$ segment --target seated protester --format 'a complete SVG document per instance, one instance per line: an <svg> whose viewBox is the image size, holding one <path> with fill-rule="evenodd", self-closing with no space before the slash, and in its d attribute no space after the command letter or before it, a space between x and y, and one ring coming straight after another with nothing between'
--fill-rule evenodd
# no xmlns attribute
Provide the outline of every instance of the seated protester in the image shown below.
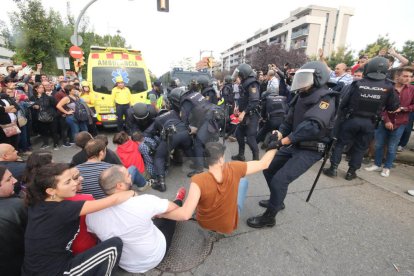
<svg viewBox="0 0 414 276"><path fill-rule="evenodd" d="M150 179L156 179L156 175L154 165L154 154L157 147L157 143L155 139L149 137L145 137L140 131L137 131L132 134L132 140L138 143L138 148L143 158L145 166L145 170L148 175Z"/></svg>
<svg viewBox="0 0 414 276"><path fill-rule="evenodd" d="M144 162L141 154L138 148L138 144L130 139L127 133L122 131L114 135L113 139L113 143L117 145L116 151L121 160L123 165L127 168L132 177L133 183L143 190L150 186L151 186L152 181L146 183L145 179L142 175L145 170Z"/></svg>
<svg viewBox="0 0 414 276"><path fill-rule="evenodd" d="M84 148L88 141L89 141L94 138L92 136L89 132L85 131L83 131L76 134L75 139L75 145L82 149L72 157L71 165L74 166L81 164L87 161L87 157L86 152Z"/></svg>
<svg viewBox="0 0 414 276"><path fill-rule="evenodd" d="M5 166L19 182L21 181L24 172L26 167L26 163L20 159L15 148L9 144L3 144L5 143L1 144L0 145L0 166ZM20 190L20 183L15 187L15 191L17 194Z"/></svg>
<svg viewBox="0 0 414 276"><path fill-rule="evenodd" d="M256 161L243 162L237 161L224 163L225 146L216 142L210 142L206 144L206 157L209 168L208 172L203 172L192 177L188 196L183 206L161 216L162 217L175 220L187 220L191 218L196 209L196 219L201 227L209 230L227 234L232 232L237 228L238 218L243 206L248 186L247 181L242 180L245 176L267 169L277 150L268 150L260 160ZM271 142L268 149L274 148L277 143Z"/></svg>
<svg viewBox="0 0 414 276"><path fill-rule="evenodd" d="M24 234L27 222L27 210L24 204L24 201L16 196L14 192L14 186L17 182L17 181L6 167L0 165L0 246L0 275L16 276L20 275L21 267L23 262L24 252Z"/></svg>
<svg viewBox="0 0 414 276"><path fill-rule="evenodd" d="M95 246L98 241L95 235L88 232L86 224L86 216L84 215L80 217L80 224L79 231L76 237L73 241L71 249L74 255L81 253ZM75 196L65 199L72 201L78 201L95 200L91 194L86 194L82 193L82 186L83 178L81 175L78 180L77 190L77 194Z"/></svg>
<svg viewBox="0 0 414 276"><path fill-rule="evenodd" d="M92 214L87 215L86 220L88 231L96 234L101 241L105 241L115 236L120 237L124 245L119 265L123 269L131 273L143 273L155 267L161 262L170 246L175 229L176 222L171 220L157 218L152 220L154 216L173 210L183 203L182 201L185 196L185 189L181 188L177 194L175 203L171 202L166 199L161 199L153 195L146 194L133 197L118 206L114 206ZM127 170L121 166L114 166L102 172L99 181L102 188L109 197L127 191L132 187L131 178Z"/></svg>
<svg viewBox="0 0 414 276"><path fill-rule="evenodd" d="M76 166L80 173L83 178L83 183L82 194L90 194L96 199L100 199L106 196L104 192L101 188L98 182L98 179L102 171L113 166L114 165L101 161L104 159L106 152L106 146L102 140L92 139L88 141L84 149L88 158L86 162Z"/></svg>
<svg viewBox="0 0 414 276"><path fill-rule="evenodd" d="M95 137L95 139L97 139L101 140L105 143L106 149L106 153L105 157L102 161L112 164L118 165L122 165L122 163L120 159L116 153L112 150L108 148L108 138L107 136L103 134L100 134Z"/></svg>
<svg viewBox="0 0 414 276"><path fill-rule="evenodd" d="M67 201L66 198L75 196L80 174L76 168L70 168L68 164L55 163L43 166L37 171L32 184L28 187L26 200L29 207L28 212L28 222L25 235L25 252L22 275L108 275L117 264L119 260L122 248L122 242L119 238L113 237L80 254L73 256L71 249L71 245L79 230L79 217L91 213L122 203L134 195L134 191L124 191L99 200L89 201Z"/></svg>

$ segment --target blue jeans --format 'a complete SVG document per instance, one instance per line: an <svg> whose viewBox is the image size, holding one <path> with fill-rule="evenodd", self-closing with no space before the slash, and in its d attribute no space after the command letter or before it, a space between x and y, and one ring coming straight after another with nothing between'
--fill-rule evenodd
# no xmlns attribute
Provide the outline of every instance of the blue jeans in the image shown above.
<svg viewBox="0 0 414 276"><path fill-rule="evenodd" d="M387 147L386 159L384 164L384 168L390 169L394 160L395 160L398 144L403 133L405 129L406 125L402 125L392 131L385 128L384 122L381 122L375 133L375 165L380 167L382 163L384 151L384 147L387 143L388 149Z"/></svg>
<svg viewBox="0 0 414 276"><path fill-rule="evenodd" d="M88 131L87 122L81 122L77 121L73 115L66 117L66 122L69 126L71 131L71 141L74 141L76 134L80 132L81 131Z"/></svg>
<svg viewBox="0 0 414 276"><path fill-rule="evenodd" d="M135 166L131 166L127 169L130 175L131 175L131 179L133 184L139 187L142 187L146 185L146 181L144 177L143 177Z"/></svg>
<svg viewBox="0 0 414 276"><path fill-rule="evenodd" d="M240 215L243 209L244 203L246 196L248 188L248 180L245 178L241 178L239 184L237 201L238 209L238 214Z"/></svg>
<svg viewBox="0 0 414 276"><path fill-rule="evenodd" d="M414 112L411 112L409 116L409 120L408 124L407 124L402 136L399 143L399 146L404 147L408 144L411 134L413 126L414 120Z"/></svg>
<svg viewBox="0 0 414 276"><path fill-rule="evenodd" d="M27 151L30 149L30 145L28 142L28 129L26 124L25 126L21 127L20 126L21 133L19 137L19 146L18 150L20 150L23 152Z"/></svg>

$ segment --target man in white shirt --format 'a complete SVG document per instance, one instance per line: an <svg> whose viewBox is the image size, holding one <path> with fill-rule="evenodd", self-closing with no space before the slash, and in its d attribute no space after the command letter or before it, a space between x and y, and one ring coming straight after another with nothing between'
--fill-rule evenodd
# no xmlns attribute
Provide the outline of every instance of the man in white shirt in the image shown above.
<svg viewBox="0 0 414 276"><path fill-rule="evenodd" d="M118 237L122 239L123 243L123 248L121 258L119 264L121 268L131 273L143 273L157 266L163 259L168 249L172 239L176 222L168 219L158 219L152 220L153 217L176 209L183 199L185 195L185 189L181 188L177 194L176 204L166 199L161 199L155 196L146 194L132 197L124 203L87 215L86 220L88 231L96 234L101 241L106 240L112 237ZM122 166L114 166L103 171L99 178L99 182L104 192L109 195L130 189L132 184L131 177L126 169Z"/></svg>
<svg viewBox="0 0 414 276"><path fill-rule="evenodd" d="M276 76L275 77L276 73L273 69L269 69L267 75L268 82L267 87L267 91L274 93L279 94L279 80Z"/></svg>

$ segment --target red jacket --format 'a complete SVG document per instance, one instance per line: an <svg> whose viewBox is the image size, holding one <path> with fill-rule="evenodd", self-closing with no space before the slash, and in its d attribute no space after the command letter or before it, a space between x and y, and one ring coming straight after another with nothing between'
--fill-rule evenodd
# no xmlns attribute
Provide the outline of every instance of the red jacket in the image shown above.
<svg viewBox="0 0 414 276"><path fill-rule="evenodd" d="M138 144L132 140L128 140L127 142L121 145L118 145L116 151L123 164L126 168L128 168L132 165L136 167L140 173L144 173L145 168L144 166L144 162L141 154L138 148Z"/></svg>
<svg viewBox="0 0 414 276"><path fill-rule="evenodd" d="M400 108L405 109L402 111L397 113L383 112L383 119L385 123L391 122L396 130L399 126L407 124L409 120L409 116L410 112L414 112L414 86L409 84L410 85L404 85L400 93L396 90L395 94L399 96L400 104Z"/></svg>

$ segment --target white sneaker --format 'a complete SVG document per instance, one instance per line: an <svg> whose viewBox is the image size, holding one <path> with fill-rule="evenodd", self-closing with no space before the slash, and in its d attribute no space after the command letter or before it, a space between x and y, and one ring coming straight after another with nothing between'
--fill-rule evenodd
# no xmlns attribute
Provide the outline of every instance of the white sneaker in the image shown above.
<svg viewBox="0 0 414 276"><path fill-rule="evenodd" d="M381 176L385 177L389 177L390 173L390 169L384 168L381 173Z"/></svg>
<svg viewBox="0 0 414 276"><path fill-rule="evenodd" d="M366 167L365 170L370 172L374 171L376 172L380 172L382 170L380 166L379 168L378 166L374 164L374 165L369 166L371 167Z"/></svg>
<svg viewBox="0 0 414 276"><path fill-rule="evenodd" d="M414 196L414 190L408 190L407 193L412 196Z"/></svg>
<svg viewBox="0 0 414 276"><path fill-rule="evenodd" d="M404 150L405 149L401 146L398 146L397 151L398 152L403 152Z"/></svg>

